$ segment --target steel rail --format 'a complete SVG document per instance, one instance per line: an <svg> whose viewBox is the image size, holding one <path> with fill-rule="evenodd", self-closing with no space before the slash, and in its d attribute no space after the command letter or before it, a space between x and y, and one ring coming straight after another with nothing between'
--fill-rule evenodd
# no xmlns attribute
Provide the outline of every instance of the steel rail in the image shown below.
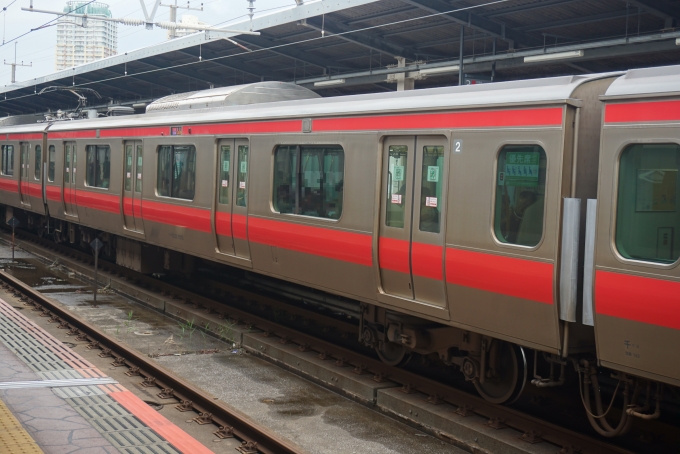
<svg viewBox="0 0 680 454"><path fill-rule="evenodd" d="M403 369L386 365L378 360L269 320L244 310L233 307L168 283L159 281L114 264L108 263L106 267L113 269L115 273L146 283L153 287L165 287L164 292L172 297L219 314L221 318L230 319L240 324L261 330L263 338L275 336L288 343L296 344L305 349L317 352L325 359L334 359L346 366L350 365L367 373L372 373L378 381L387 380L402 385L405 393L419 392L428 396L431 402L446 402L458 407L462 414L474 413L488 419L491 426L512 428L531 437L539 436L542 440L563 448L563 453L576 452L580 454L633 454L630 451L584 434L567 429L511 408L490 403L482 398ZM233 287L231 293L233 297L270 302L274 300L249 291ZM74 249L50 243L53 249L65 249L64 254L81 261L90 261L93 257ZM34 235L22 231L22 235L35 238ZM221 288L230 286L222 283Z"/></svg>
<svg viewBox="0 0 680 454"><path fill-rule="evenodd" d="M305 452L291 442L278 436L271 431L253 422L249 417L219 401L213 396L205 392L156 363L151 361L139 352L108 335L88 322L62 307L2 269L0 279L52 314L70 325L72 334L80 336L79 339L89 341L92 345L113 357L115 361L124 362L134 374L143 377L145 386L156 386L168 392L186 406L199 413L199 417L204 417L220 427L220 435L233 436L243 441L241 453L258 452L265 454L301 454Z"/></svg>

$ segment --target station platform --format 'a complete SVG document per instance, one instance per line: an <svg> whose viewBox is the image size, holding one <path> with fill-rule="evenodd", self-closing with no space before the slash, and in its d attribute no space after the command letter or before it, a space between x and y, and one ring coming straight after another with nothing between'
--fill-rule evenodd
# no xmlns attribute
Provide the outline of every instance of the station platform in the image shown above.
<svg viewBox="0 0 680 454"><path fill-rule="evenodd" d="M7 454L22 453L73 454L77 453L98 454L128 453L141 454L212 453L209 449L164 417L134 394L89 362L20 313L18 309L0 298L0 453Z"/></svg>

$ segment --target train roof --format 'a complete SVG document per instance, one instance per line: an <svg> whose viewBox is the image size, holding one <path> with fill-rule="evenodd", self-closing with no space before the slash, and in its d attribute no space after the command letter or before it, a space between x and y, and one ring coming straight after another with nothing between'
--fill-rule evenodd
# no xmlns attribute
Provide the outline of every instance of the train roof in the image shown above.
<svg viewBox="0 0 680 454"><path fill-rule="evenodd" d="M411 111L477 108L576 102L572 97L575 90L584 83L608 77L614 77L623 73L604 73L598 74L569 76L475 85L460 86L314 99L306 99L224 107L217 109L197 109L189 111L161 111L137 115L55 122L50 126L49 131L59 131L190 124L219 122L252 121L271 119L372 114L386 114ZM48 124L40 124L0 127L0 133L41 132Z"/></svg>
<svg viewBox="0 0 680 454"><path fill-rule="evenodd" d="M680 94L680 65L630 70L622 76L616 79L609 87L602 99L604 100L622 98L654 97Z"/></svg>

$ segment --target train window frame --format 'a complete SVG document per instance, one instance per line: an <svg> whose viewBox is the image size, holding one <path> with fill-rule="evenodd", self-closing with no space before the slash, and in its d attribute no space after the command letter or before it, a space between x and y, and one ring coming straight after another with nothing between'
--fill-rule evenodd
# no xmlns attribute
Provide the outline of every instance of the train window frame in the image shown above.
<svg viewBox="0 0 680 454"><path fill-rule="evenodd" d="M347 154L345 148L341 143L332 142L326 143L278 143L273 146L271 157L271 167L272 171L270 177L270 209L272 213L284 216L293 216L299 218L312 219L325 222L337 223L341 221L344 215L345 196L344 187L344 182L346 174L346 164ZM299 179L299 169L302 163L303 148L316 148L320 149L331 148L339 148L342 152L342 181L343 189L341 198L339 200L341 208L340 214L337 218L317 216L306 214L301 214L297 212L300 208L301 199L302 199L300 192L303 187L302 183ZM292 212L287 212L281 213L275 205L275 193L277 190L276 181L276 152L281 147L286 147L295 149L296 163L296 176L295 189L296 193L295 202L295 206Z"/></svg>
<svg viewBox="0 0 680 454"><path fill-rule="evenodd" d="M550 196L550 187L549 180L551 169L551 158L547 146L543 141L537 140L508 140L499 143L493 156L493 172L490 187L491 208L489 221L489 233L495 245L499 247L530 252L538 250L544 243L547 234L546 227L548 216L547 209ZM529 246L501 241L496 234L496 205L497 197L499 164L500 156L504 149L509 146L536 146L540 147L545 155L545 182L543 198L543 208L542 235L538 242L533 246Z"/></svg>
<svg viewBox="0 0 680 454"><path fill-rule="evenodd" d="M0 153L0 158L1 162L0 167L0 175L13 177L14 174L15 148L13 144L7 144L1 146ZM10 154L6 151L11 148L11 164L8 169L7 162L8 160L7 155Z"/></svg>
<svg viewBox="0 0 680 454"><path fill-rule="evenodd" d="M618 200L618 195L621 165L621 159L625 150L634 145L654 145L673 144L680 147L680 140L674 139L648 139L644 140L636 139L630 139L621 143L616 151L614 161L615 163L613 171L610 202L610 229L609 244L611 252L618 261L624 264L632 265L660 270L672 270L680 265L680 257L673 262L665 263L655 262L625 257L620 252L616 243L616 237L618 229L617 223L619 207ZM598 206L598 211L600 210L600 206Z"/></svg>
<svg viewBox="0 0 680 454"><path fill-rule="evenodd" d="M156 175L154 189L156 197L174 200L180 200L188 202L192 202L196 199L197 184L196 177L198 165L198 148L195 143L168 144L161 143L156 146L155 154L156 156L156 162L155 171ZM162 195L159 189L159 179L161 175L160 168L161 161L160 160L160 152L163 147L170 147L174 156L176 148L188 147L190 152L193 152L193 191L192 198L187 198L176 196L172 196L172 184L170 187L170 195Z"/></svg>
<svg viewBox="0 0 680 454"><path fill-rule="evenodd" d="M32 148L34 148L33 152L35 160L34 165L34 181L42 181L43 165L42 144L37 144Z"/></svg>
<svg viewBox="0 0 680 454"><path fill-rule="evenodd" d="M110 144L90 144L85 146L85 178L84 183L85 187L100 190L109 190L111 185L112 153ZM94 186L89 183L90 173L90 153L92 148L95 148L95 167L100 167L98 157L100 148L108 148L108 186L98 186L96 177Z"/></svg>

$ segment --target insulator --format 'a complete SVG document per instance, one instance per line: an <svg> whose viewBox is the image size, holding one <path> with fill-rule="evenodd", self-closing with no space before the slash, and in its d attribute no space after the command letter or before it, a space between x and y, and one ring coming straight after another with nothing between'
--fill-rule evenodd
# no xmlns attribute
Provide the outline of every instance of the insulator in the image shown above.
<svg viewBox="0 0 680 454"><path fill-rule="evenodd" d="M122 18L118 21L123 24L126 25L137 26L144 25L145 21L140 19L134 18Z"/></svg>

